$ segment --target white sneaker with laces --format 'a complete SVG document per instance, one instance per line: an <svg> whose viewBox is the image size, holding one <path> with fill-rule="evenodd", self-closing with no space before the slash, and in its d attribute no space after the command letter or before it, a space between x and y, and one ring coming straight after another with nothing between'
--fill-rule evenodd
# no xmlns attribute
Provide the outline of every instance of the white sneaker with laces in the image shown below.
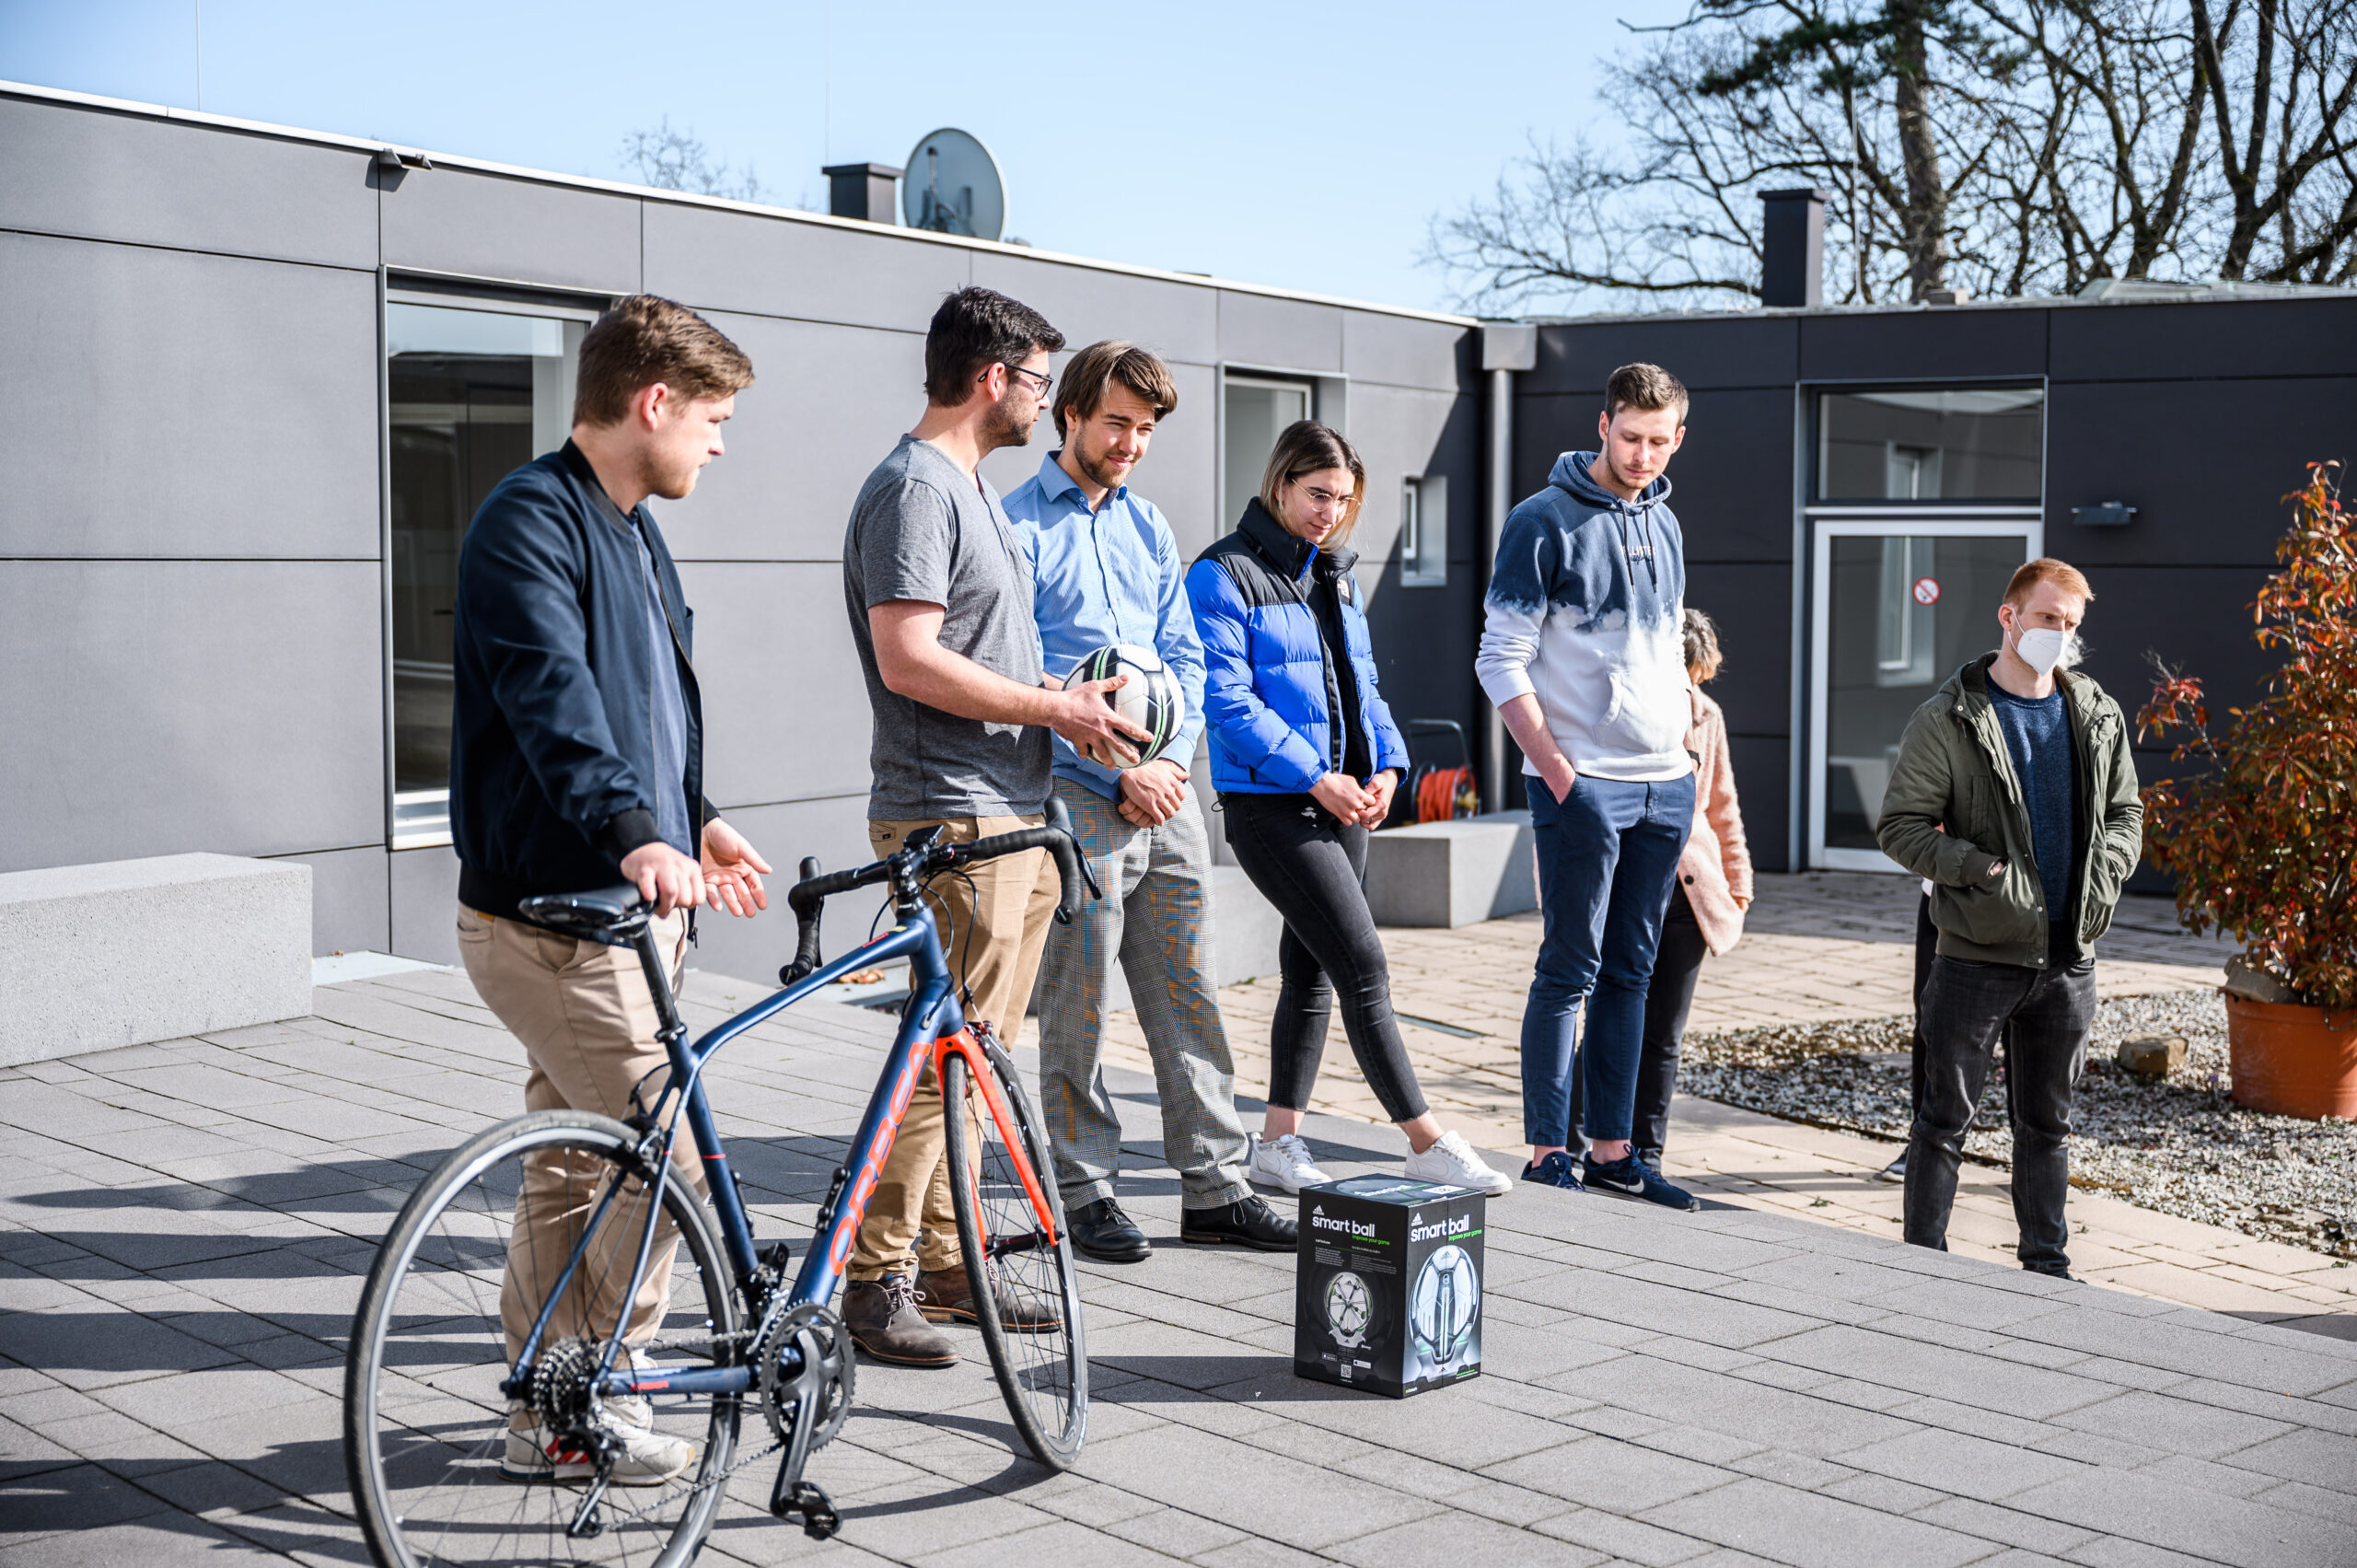
<svg viewBox="0 0 2357 1568"><path fill-rule="evenodd" d="M1502 1196L1512 1190L1513 1180L1487 1165L1458 1132L1449 1131L1421 1153L1411 1152L1405 1162L1405 1175L1411 1179L1470 1189L1492 1197Z"/></svg>
<svg viewBox="0 0 2357 1568"><path fill-rule="evenodd" d="M1306 1187L1324 1184L1330 1179L1316 1166L1303 1140L1296 1134L1286 1134L1271 1141L1252 1134L1247 1167L1248 1179L1258 1185L1275 1187L1296 1195Z"/></svg>
<svg viewBox="0 0 2357 1568"><path fill-rule="evenodd" d="M606 1429L619 1439L621 1446L613 1460L610 1483L620 1486L659 1485L679 1476L696 1460L696 1446L687 1440L624 1424L609 1417ZM515 1481L569 1481L593 1479L598 1471L593 1456L573 1448L545 1427L508 1428L500 1473Z"/></svg>

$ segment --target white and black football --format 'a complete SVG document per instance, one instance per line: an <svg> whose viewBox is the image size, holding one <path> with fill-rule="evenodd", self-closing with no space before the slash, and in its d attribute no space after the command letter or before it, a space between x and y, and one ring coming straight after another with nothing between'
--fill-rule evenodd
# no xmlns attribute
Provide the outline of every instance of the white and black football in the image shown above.
<svg viewBox="0 0 2357 1568"><path fill-rule="evenodd" d="M1186 716L1185 697L1178 678L1153 649L1132 645L1108 645L1082 656L1067 679L1068 685L1119 677L1127 678L1124 686L1106 695L1120 714L1145 731L1151 738L1135 744L1139 765L1161 757L1175 741ZM1090 760L1108 767L1117 766L1112 759L1091 749Z"/></svg>

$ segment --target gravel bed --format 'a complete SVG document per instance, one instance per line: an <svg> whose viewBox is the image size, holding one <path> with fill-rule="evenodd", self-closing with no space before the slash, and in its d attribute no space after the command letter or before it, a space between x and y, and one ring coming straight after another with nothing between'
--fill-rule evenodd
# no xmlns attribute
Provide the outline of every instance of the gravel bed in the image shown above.
<svg viewBox="0 0 2357 1568"><path fill-rule="evenodd" d="M2076 1187L2108 1193L2144 1207L2344 1259L2357 1259L2357 1123L2279 1117L2235 1107L2227 1098L2231 1081L2223 1004L2214 993L2180 993L2103 1002L2095 1019L2085 1072L2074 1099L2071 1179ZM1796 1121L1903 1144L1909 1125L1910 1017L1774 1027L1689 1035L1684 1043L1678 1086L1684 1092ZM2119 1069L2112 1056L2121 1039L2148 1032L2183 1036L2189 1060L2165 1080L2147 1083ZM1967 1158L2003 1167L2011 1157L2000 1061L1966 1144Z"/></svg>

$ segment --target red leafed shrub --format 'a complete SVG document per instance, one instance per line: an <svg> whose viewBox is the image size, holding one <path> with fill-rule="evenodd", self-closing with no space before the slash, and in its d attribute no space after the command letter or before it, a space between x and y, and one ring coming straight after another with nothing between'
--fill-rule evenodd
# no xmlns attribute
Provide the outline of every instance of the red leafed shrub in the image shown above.
<svg viewBox="0 0 2357 1568"><path fill-rule="evenodd" d="M2357 525L2340 501L2337 463L2310 464L2308 484L2288 497L2297 515L2276 548L2281 569L2265 582L2252 608L2259 644L2283 653L2283 664L2266 679L2270 693L2250 707L2231 709L2223 737L2212 734L2200 680L2164 668L2138 720L2144 736L2177 734L2175 759L2208 761L2208 771L2145 788L2146 854L2177 877L2179 918L2196 933L2220 928L2243 943L2247 962L2284 981L2305 1001L2338 1013L2357 1008Z"/></svg>

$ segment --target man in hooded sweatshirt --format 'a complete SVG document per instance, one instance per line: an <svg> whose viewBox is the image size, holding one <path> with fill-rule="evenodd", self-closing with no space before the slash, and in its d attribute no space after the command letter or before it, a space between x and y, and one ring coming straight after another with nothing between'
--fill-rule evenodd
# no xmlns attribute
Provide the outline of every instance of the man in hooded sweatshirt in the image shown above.
<svg viewBox="0 0 2357 1568"><path fill-rule="evenodd" d="M1691 716L1682 645L1683 549L1664 470L1682 442L1689 395L1676 377L1651 364L1630 364L1611 373L1599 422L1601 451L1562 454L1543 488L1507 517L1489 592L1476 673L1521 749L1537 851L1544 926L1521 1037L1526 1135L1533 1153L1524 1179L1576 1191L1588 1187L1685 1211L1700 1203L1637 1158L1631 1141L1644 1004L1675 874L1695 812L1694 761L1683 745Z"/></svg>

